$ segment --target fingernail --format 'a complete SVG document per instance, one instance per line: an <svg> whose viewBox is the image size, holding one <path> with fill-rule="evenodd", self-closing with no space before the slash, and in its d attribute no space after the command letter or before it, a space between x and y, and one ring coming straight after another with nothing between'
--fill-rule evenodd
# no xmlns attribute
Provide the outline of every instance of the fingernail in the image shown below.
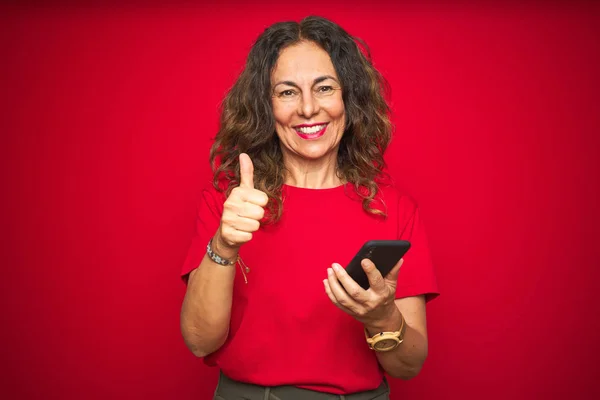
<svg viewBox="0 0 600 400"><path fill-rule="evenodd" d="M327 271L328 275L332 275L333 274L333 270L330 268L328 268Z"/></svg>
<svg viewBox="0 0 600 400"><path fill-rule="evenodd" d="M337 264L333 264L332 266L334 270L338 271L340 268L341 267Z"/></svg>

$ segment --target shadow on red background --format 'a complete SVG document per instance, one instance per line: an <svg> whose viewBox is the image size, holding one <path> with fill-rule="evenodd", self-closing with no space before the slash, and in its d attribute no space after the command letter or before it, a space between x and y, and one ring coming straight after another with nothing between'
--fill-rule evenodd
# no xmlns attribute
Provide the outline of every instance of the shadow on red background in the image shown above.
<svg viewBox="0 0 600 400"><path fill-rule="evenodd" d="M499 398L593 398L600 395L596 380L598 315L595 298L598 291L598 158L600 49L598 45L600 14L589 5L551 6L450 6L421 5L393 6L371 2L372 8L345 5L212 6L82 7L24 7L2 11L2 164L4 221L2 299L2 397L14 399L211 399L217 371L205 367L186 350L179 333L178 314L184 288L178 275L194 227L194 204L202 184L209 180L208 149L217 126L217 106L240 70L253 39L271 22L316 14L331 18L370 44L375 63L390 81L397 134L387 157L391 170L422 205L443 295L429 306L430 356L420 377L408 382L393 381L393 399Z"/></svg>

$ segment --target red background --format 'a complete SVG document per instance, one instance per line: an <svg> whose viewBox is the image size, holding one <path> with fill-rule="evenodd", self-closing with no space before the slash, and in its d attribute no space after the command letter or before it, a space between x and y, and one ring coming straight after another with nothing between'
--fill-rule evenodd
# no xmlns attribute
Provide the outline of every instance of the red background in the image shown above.
<svg viewBox="0 0 600 400"><path fill-rule="evenodd" d="M86 6L61 5L4 9L1 18L2 178L3 262L0 396L13 399L210 399L218 374L188 353L179 334L178 315L184 289L178 275L193 231L196 199L201 184L209 178L208 149L217 126L217 105L239 72L253 40L268 25L281 19L298 19L312 13L329 17L369 43L376 65L390 81L397 134L386 158L393 172L421 204L443 295L429 305L430 356L420 376L409 382L393 381L393 399L461 398L465 399L592 398L600 395L598 379L598 256L599 108L599 9L588 4L552 5L505 3L394 6L372 0L364 6L337 3L246 6L218 5Z"/></svg>

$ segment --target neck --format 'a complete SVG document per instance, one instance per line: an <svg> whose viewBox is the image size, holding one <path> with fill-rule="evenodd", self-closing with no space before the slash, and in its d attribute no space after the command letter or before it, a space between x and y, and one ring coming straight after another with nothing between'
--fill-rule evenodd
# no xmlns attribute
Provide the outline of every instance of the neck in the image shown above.
<svg viewBox="0 0 600 400"><path fill-rule="evenodd" d="M332 154L317 160L295 157L292 155L284 153L284 162L286 169L285 184L297 187L313 189L325 189L339 186L344 183L337 175L337 152L332 152Z"/></svg>

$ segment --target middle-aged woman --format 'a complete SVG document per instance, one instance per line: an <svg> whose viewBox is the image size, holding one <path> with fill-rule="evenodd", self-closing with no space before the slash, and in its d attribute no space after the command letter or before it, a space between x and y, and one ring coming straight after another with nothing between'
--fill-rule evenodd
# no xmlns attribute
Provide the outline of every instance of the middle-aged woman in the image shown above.
<svg viewBox="0 0 600 400"><path fill-rule="evenodd" d="M220 128L211 152L215 180L203 190L198 212L196 233L182 270L187 287L181 311L181 329L187 347L211 366L219 366L221 373L214 399L387 399L390 393L383 373L406 380L418 374L427 356L426 301L437 295L437 287L419 209L410 197L398 190L385 170L384 154L391 137L391 125L384 93L384 81L356 40L338 25L321 17L308 17L300 22L278 22L265 30L252 47L245 68L224 100ZM350 278L343 268L366 241L375 239L403 239L411 242L412 248L390 273L383 277L372 262L363 259L362 266L371 284L366 291Z"/></svg>

